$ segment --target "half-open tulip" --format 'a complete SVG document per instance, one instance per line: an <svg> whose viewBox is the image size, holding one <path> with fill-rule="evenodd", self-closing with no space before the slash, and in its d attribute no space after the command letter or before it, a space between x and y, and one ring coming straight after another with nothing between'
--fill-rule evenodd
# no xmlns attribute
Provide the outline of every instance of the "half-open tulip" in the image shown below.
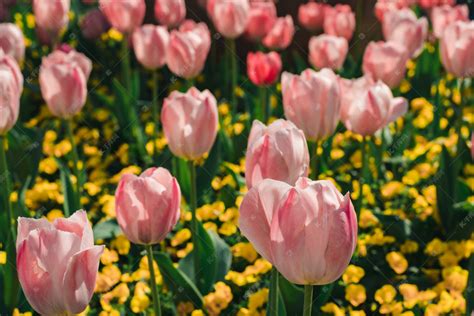
<svg viewBox="0 0 474 316"><path fill-rule="evenodd" d="M154 10L156 19L158 20L160 24L164 25L171 28L177 26L185 19L186 15L186 6L184 0L156 0Z"/></svg>
<svg viewBox="0 0 474 316"><path fill-rule="evenodd" d="M26 298L35 311L43 315L63 315L78 314L84 311L91 299L94 291L100 258L105 246L94 246L93 232L85 211L78 211L70 217L57 219L52 224L45 219L18 218L18 234L16 243L17 255L16 261L19 280Z"/></svg>
<svg viewBox="0 0 474 316"><path fill-rule="evenodd" d="M247 187L251 188L267 178L282 181L294 185L299 177L308 175L309 163L309 155L306 140L302 131L289 121L278 119L267 127L259 121L254 120L248 141L245 164L245 174Z"/></svg>
<svg viewBox="0 0 474 316"><path fill-rule="evenodd" d="M18 118L20 103L20 97L23 87L23 77L17 64L13 57L4 54L0 48L0 95L2 96L0 99L0 135L6 134L15 124Z"/></svg>
<svg viewBox="0 0 474 316"><path fill-rule="evenodd" d="M150 168L143 172L139 177L132 174L125 174L121 179L115 194L115 200L117 220L126 237L135 244L150 245L160 243L174 227L179 219L181 195L179 184L169 171L163 168Z"/></svg>
<svg viewBox="0 0 474 316"><path fill-rule="evenodd" d="M260 1L254 1L250 3L250 8L248 21L245 32L245 35L249 38L255 41L260 41L272 28L277 19L276 5L272 2Z"/></svg>
<svg viewBox="0 0 474 316"><path fill-rule="evenodd" d="M283 101L285 116L304 132L307 139L314 141L319 140L331 135L335 130L339 121L341 101L338 77L331 69L323 69L318 72L311 69L305 69L300 76L285 72L282 76L282 87Z"/></svg>
<svg viewBox="0 0 474 316"><path fill-rule="evenodd" d="M409 8L409 7L417 2L417 0L377 0L374 11L377 18L380 22L383 22L385 13L389 12L390 11L396 11L405 8Z"/></svg>
<svg viewBox="0 0 474 316"><path fill-rule="evenodd" d="M152 70L160 68L166 63L166 51L169 41L169 33L165 27L148 24L140 27L135 30L132 37L134 51L137 58L140 63L147 68Z"/></svg>
<svg viewBox="0 0 474 316"><path fill-rule="evenodd" d="M217 102L212 93L207 90L201 92L192 86L185 94L174 90L164 101L161 114L161 120L163 128L169 147L173 154L179 157L191 160L195 160L200 158L207 154L211 149L214 143L217 134L218 124L218 119Z"/></svg>
<svg viewBox="0 0 474 316"><path fill-rule="evenodd" d="M186 20L180 27L179 30L175 30L171 31L169 44L167 50L167 64L170 70L176 75L187 79L191 79L197 76L203 69L211 46L211 41L209 29L205 23L196 23L190 20Z"/></svg>
<svg viewBox="0 0 474 316"><path fill-rule="evenodd" d="M404 46L396 42L389 41L389 42L380 41L378 42L370 42L365 51L363 58L363 71L365 75L370 75L375 80L380 80L392 88L398 87L405 75L406 62L409 58L408 52Z"/></svg>
<svg viewBox="0 0 474 316"><path fill-rule="evenodd" d="M75 115L81 110L85 103L87 95L87 81L92 68L92 63L86 56L73 50L67 53L61 50L57 50L43 58L40 69L39 78L41 93L49 108L52 114L61 118L69 118Z"/></svg>
<svg viewBox="0 0 474 316"><path fill-rule="evenodd" d="M21 30L16 24L10 23L0 23L0 49L6 54L11 56L16 59L19 63L23 60L25 52L25 47L24 38L23 34Z"/></svg>
<svg viewBox="0 0 474 316"><path fill-rule="evenodd" d="M311 64L315 67L320 69L325 68L330 68L334 70L340 69L343 65L347 55L348 51L348 42L344 37L340 37L326 34L321 34L321 35L312 37L309 42L309 60Z"/></svg>
<svg viewBox="0 0 474 316"><path fill-rule="evenodd" d="M250 6L248 0L212 0L207 3L207 10L218 32L227 38L235 38L239 36L244 32L248 22Z"/></svg>
<svg viewBox="0 0 474 316"><path fill-rule="evenodd" d="M431 11L430 15L433 28L433 32L436 37L441 38L443 34L445 29L451 24L457 21L469 21L469 10L467 5L458 5L454 6L444 5L445 6L434 7Z"/></svg>
<svg viewBox="0 0 474 316"><path fill-rule="evenodd" d="M312 285L320 285L332 283L340 277L348 265L356 246L357 238L357 221L354 209L348 193L344 196L338 191L332 182L327 180L315 181L305 178L299 178L294 186L280 181L267 179L251 189L245 196L240 207L239 227L242 233L262 256L273 264L278 271L289 281L297 284Z"/></svg>
<svg viewBox="0 0 474 316"><path fill-rule="evenodd" d="M35 23L39 33L42 33L44 37L50 41L54 41L61 31L68 24L69 20L70 0L33 0L33 11L35 18Z"/></svg>
<svg viewBox="0 0 474 316"><path fill-rule="evenodd" d="M371 78L366 77L362 77L354 80L341 79L341 86L342 96L341 119L347 129L363 136L373 135L377 131L392 122L406 113L408 109L408 105L406 99L399 97L394 98L390 88L381 81L374 82Z"/></svg>
<svg viewBox="0 0 474 316"><path fill-rule="evenodd" d="M333 7L328 6L325 10L324 24L323 25L325 34L328 34L343 37L349 41L352 37L355 29L355 15L352 11L349 5L338 4Z"/></svg>
<svg viewBox="0 0 474 316"><path fill-rule="evenodd" d="M131 33L135 28L139 27L142 23L145 15L146 7L144 0L122 0L118 1L114 0L99 0L99 6L111 25L118 30L123 33Z"/></svg>
<svg viewBox="0 0 474 316"><path fill-rule="evenodd" d="M247 74L249 78L255 85L260 86L271 85L277 80L282 68L282 63L281 58L279 54L275 52L271 52L267 54L259 51L254 53L250 52L247 56Z"/></svg>
<svg viewBox="0 0 474 316"><path fill-rule="evenodd" d="M264 38L262 42L265 46L271 49L278 49L282 50L287 48L291 43L293 39L294 32L295 32L293 20L291 16L287 15L286 17L282 17L277 19L272 28L267 34Z"/></svg>
<svg viewBox="0 0 474 316"><path fill-rule="evenodd" d="M322 29L324 21L324 13L326 6L328 5L312 1L305 4L301 4L298 9L298 20L301 25L305 28L311 31L316 31Z"/></svg>
<svg viewBox="0 0 474 316"><path fill-rule="evenodd" d="M14 79L15 87L20 95L23 90L23 76L20 68L18 64L15 59L11 56L4 53L2 49L0 49L0 69L9 72L11 77Z"/></svg>
<svg viewBox="0 0 474 316"><path fill-rule="evenodd" d="M474 46L474 21L466 22L458 21L448 26L443 35L440 45L440 50L441 60L446 70L458 77L472 77L474 74L474 60L473 56Z"/></svg>

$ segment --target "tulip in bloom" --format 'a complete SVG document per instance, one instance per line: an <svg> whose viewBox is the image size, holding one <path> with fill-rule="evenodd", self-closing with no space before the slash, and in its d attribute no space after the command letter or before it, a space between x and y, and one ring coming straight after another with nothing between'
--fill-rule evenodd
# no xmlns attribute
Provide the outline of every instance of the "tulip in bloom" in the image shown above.
<svg viewBox="0 0 474 316"><path fill-rule="evenodd" d="M268 34L264 38L262 42L265 46L271 49L278 49L282 50L287 48L291 44L295 30L294 29L294 25L292 17L288 14L286 17L282 17L277 19L277 20Z"/></svg>
<svg viewBox="0 0 474 316"><path fill-rule="evenodd" d="M142 23L145 15L146 7L144 0L99 0L99 6L111 25L118 30L123 33L131 33L135 28L139 27Z"/></svg>
<svg viewBox="0 0 474 316"><path fill-rule="evenodd" d="M181 195L179 184L169 171L163 168L149 168L139 176L131 174L125 174L121 179L115 194L115 199L117 218L119 224L126 237L135 244L150 245L160 243L174 227L179 219Z"/></svg>
<svg viewBox="0 0 474 316"><path fill-rule="evenodd" d="M273 179L285 182L294 185L299 177L308 175L309 161L309 155L306 140L302 131L289 121L278 119L267 127L259 121L254 120L248 141L245 166L246 170L245 174L247 187L252 188L265 179Z"/></svg>
<svg viewBox="0 0 474 316"><path fill-rule="evenodd" d="M298 20L301 25L305 28L311 31L316 31L322 29L324 21L324 15L327 5L325 4L314 2L308 2L308 3L300 5L298 11Z"/></svg>
<svg viewBox="0 0 474 316"><path fill-rule="evenodd" d="M218 124L218 119L217 102L212 93L207 90L201 92L192 86L185 94L174 90L164 101L161 114L161 120L163 128L169 147L173 154L179 157L191 160L195 160L201 158L209 152L213 145L217 134Z"/></svg>
<svg viewBox="0 0 474 316"><path fill-rule="evenodd" d="M66 119L72 117L81 110L85 103L87 95L87 83L92 67L91 61L84 55L73 50L67 53L61 50L57 50L43 58L40 69L39 80L42 95L53 115Z"/></svg>
<svg viewBox="0 0 474 316"><path fill-rule="evenodd" d="M69 19L68 15L70 8L70 0L33 0L33 11L35 18L35 22L38 32L43 35L44 38L50 41L57 37L62 29L67 26Z"/></svg>
<svg viewBox="0 0 474 316"><path fill-rule="evenodd" d="M0 48L0 124L0 135L5 135L15 124L19 116L20 98L23 87L23 77L19 67L13 57L4 54Z"/></svg>
<svg viewBox="0 0 474 316"><path fill-rule="evenodd" d="M102 34L106 32L110 29L110 25L107 20L103 13L98 9L94 9L89 11L83 18L80 23L80 26L82 34L85 38L91 40L98 39Z"/></svg>
<svg viewBox="0 0 474 316"><path fill-rule="evenodd" d="M186 6L184 0L156 0L154 10L156 19L158 20L160 24L164 25L171 28L177 26L185 19L186 13Z"/></svg>
<svg viewBox="0 0 474 316"><path fill-rule="evenodd" d="M207 10L218 32L227 38L236 38L244 32L247 25L250 7L248 0L210 0L207 5Z"/></svg>
<svg viewBox="0 0 474 316"><path fill-rule="evenodd" d="M416 3L417 0L379 0L376 2L375 9L375 14L377 18L380 22L383 22L385 13L389 12L390 11L396 11L401 9L408 8Z"/></svg>
<svg viewBox="0 0 474 316"><path fill-rule="evenodd" d="M24 36L20 28L16 24L10 23L0 23L0 49L6 54L11 56L19 62L23 60L25 52Z"/></svg>
<svg viewBox="0 0 474 316"><path fill-rule="evenodd" d="M441 38L445 29L451 24L457 21L469 21L469 10L467 5L458 5L454 6L444 5L445 6L435 7L431 10L431 21L433 25L433 33L437 38Z"/></svg>
<svg viewBox="0 0 474 316"><path fill-rule="evenodd" d="M255 85L260 86L271 85L277 80L282 68L282 63L281 58L279 54L275 52L271 52L267 54L259 51L255 53L250 52L247 56L247 73L249 78Z"/></svg>
<svg viewBox="0 0 474 316"><path fill-rule="evenodd" d="M370 42L365 51L363 58L363 71L365 75L370 75L375 80L381 80L391 88L398 87L405 75L406 62L409 58L408 53L405 47L396 42L386 42L381 41L377 42Z"/></svg>
<svg viewBox="0 0 474 316"><path fill-rule="evenodd" d="M100 259L104 246L94 246L93 232L85 211L78 211L70 217L57 219L52 224L45 219L18 218L18 235L16 243L18 277L24 293L31 306L39 313L43 315L67 315L81 313L88 305L93 295Z"/></svg>
<svg viewBox="0 0 474 316"><path fill-rule="evenodd" d="M357 221L354 209L348 192L344 197L329 180L312 181L307 178L299 178L294 186L271 179L267 179L251 189L245 196L240 207L239 226L243 235L251 242L259 254L272 263L277 270L290 282L303 285L320 285L332 283L340 277L347 267L355 249L357 240Z"/></svg>
<svg viewBox="0 0 474 316"><path fill-rule="evenodd" d="M169 33L165 27L148 24L136 29L133 34L132 40L135 54L139 62L145 67L152 70L160 68L166 63L166 51L169 41Z"/></svg>
<svg viewBox="0 0 474 316"><path fill-rule="evenodd" d="M347 129L364 136L373 135L375 132L384 127L406 113L408 109L408 105L406 99L399 97L394 98L389 87L380 81L375 82L370 78L364 77L354 80L341 79L342 96L341 119Z"/></svg>
<svg viewBox="0 0 474 316"><path fill-rule="evenodd" d="M191 79L197 76L203 69L210 49L211 43L210 33L208 28L205 23L196 23L190 20L186 20L180 27L179 30L175 30L171 31L169 44L167 50L167 64L170 70L176 75L187 79Z"/></svg>
<svg viewBox="0 0 474 316"><path fill-rule="evenodd" d="M441 60L446 70L458 77L472 77L474 74L474 60L473 56L474 46L474 21L466 22L458 21L448 26L444 33L440 43L440 50Z"/></svg>
<svg viewBox="0 0 474 316"><path fill-rule="evenodd" d="M312 37L309 42L309 60L311 64L315 67L320 69L325 68L330 68L334 70L340 69L343 65L347 55L348 51L348 43L345 38L326 34L321 34L321 35Z"/></svg>
<svg viewBox="0 0 474 316"><path fill-rule="evenodd" d="M325 11L324 23L323 27L326 34L338 36L346 38L348 41L352 38L355 28L355 15L352 11L349 5L344 5L338 4L333 7L328 6Z"/></svg>
<svg viewBox="0 0 474 316"><path fill-rule="evenodd" d="M276 7L273 2L258 1L250 2L250 8L248 21L245 33L247 37L255 41L259 41L268 34L272 28L277 19Z"/></svg>
<svg viewBox="0 0 474 316"><path fill-rule="evenodd" d="M17 94L21 94L23 90L23 76L20 68L18 64L14 58L4 53L2 49L0 49L0 70L8 71L13 79L15 90L19 93Z"/></svg>

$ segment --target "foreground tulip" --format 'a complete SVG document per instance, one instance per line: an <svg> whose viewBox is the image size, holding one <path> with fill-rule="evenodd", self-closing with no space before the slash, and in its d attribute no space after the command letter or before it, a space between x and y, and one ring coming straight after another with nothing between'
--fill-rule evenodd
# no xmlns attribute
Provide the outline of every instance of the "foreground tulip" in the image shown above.
<svg viewBox="0 0 474 316"><path fill-rule="evenodd" d="M443 34L440 45L440 50L441 60L446 70L458 77L463 78L472 77L474 74L474 59L472 55L474 48L474 21L466 22L458 21L447 27Z"/></svg>
<svg viewBox="0 0 474 316"><path fill-rule="evenodd" d="M256 52L254 53L250 52L247 56L247 74L249 78L255 85L260 86L271 85L277 80L282 68L282 63L281 58L279 54L275 52L271 52L267 54L260 52Z"/></svg>
<svg viewBox="0 0 474 316"><path fill-rule="evenodd" d="M295 31L292 17L288 14L286 17L282 17L277 19L272 28L267 34L264 38L262 42L265 46L271 49L276 49L283 50L287 48L291 44L293 37Z"/></svg>
<svg viewBox="0 0 474 316"><path fill-rule="evenodd" d="M94 246L93 232L85 211L78 211L70 217L57 219L52 224L45 219L18 218L18 235L16 243L17 253L16 260L19 280L26 298L35 311L43 315L65 315L82 313L93 296L100 258L105 246Z"/></svg>
<svg viewBox="0 0 474 316"><path fill-rule="evenodd" d="M363 58L363 71L365 75L369 75L375 80L381 80L391 88L399 86L405 75L406 64L409 58L408 53L405 47L396 42L386 42L381 41L377 42L370 42L365 51Z"/></svg>
<svg viewBox="0 0 474 316"><path fill-rule="evenodd" d="M20 28L14 24L10 23L0 23L0 48L4 53L13 57L19 63L23 60L25 52L24 36Z"/></svg>
<svg viewBox="0 0 474 316"><path fill-rule="evenodd" d="M346 39L342 37L333 36L333 35L322 34L322 35L312 37L309 42L309 60L311 64L315 67L320 69L325 68L329 68L335 70L340 69L343 65L347 55L348 51L348 43Z"/></svg>
<svg viewBox="0 0 474 316"><path fill-rule="evenodd" d="M245 33L247 37L254 41L259 41L268 34L272 28L277 19L276 7L273 2L259 1L254 1L250 3L250 8L248 21Z"/></svg>
<svg viewBox="0 0 474 316"><path fill-rule="evenodd" d="M156 0L154 10L156 19L158 20L160 24L164 25L170 28L178 26L185 18L186 14L186 6L184 0Z"/></svg>
<svg viewBox="0 0 474 316"><path fill-rule="evenodd" d="M316 31L322 29L324 21L324 15L327 5L315 2L308 2L308 3L300 5L298 11L298 20L301 25L305 28L311 31Z"/></svg>
<svg viewBox="0 0 474 316"><path fill-rule="evenodd" d="M23 77L18 66L14 60L9 56L1 55L2 54L0 49L0 95L2 96L0 99L0 137L3 137L15 124L19 116L20 98L22 90Z"/></svg>
<svg viewBox="0 0 474 316"><path fill-rule="evenodd" d="M259 121L254 120L248 141L245 164L246 171L245 174L247 187L250 189L265 179L273 179L285 182L294 185L299 177L308 176L309 162L309 155L306 140L302 131L289 121L278 119L267 127Z"/></svg>
<svg viewBox="0 0 474 316"><path fill-rule="evenodd" d="M148 24L136 29L133 34L132 38L135 54L139 62L145 67L152 70L155 70L162 67L166 62L166 51L169 41L169 33L165 27Z"/></svg>
<svg viewBox="0 0 474 316"><path fill-rule="evenodd" d="M238 37L244 32L248 22L250 6L248 0L210 0L207 5L207 10L218 32L222 34L224 37L233 39Z"/></svg>
<svg viewBox="0 0 474 316"><path fill-rule="evenodd" d="M118 1L114 0L99 0L99 6L111 25L118 30L123 33L131 33L136 28L142 24L145 15L146 7L144 0L122 0Z"/></svg>
<svg viewBox="0 0 474 316"><path fill-rule="evenodd" d="M451 24L457 21L462 21L466 22L469 21L469 10L467 5L461 5L453 6L446 5L442 6L433 8L430 15L433 28L433 32L436 37L441 38L443 34L445 29Z"/></svg>
<svg viewBox="0 0 474 316"><path fill-rule="evenodd" d="M341 79L342 97L341 118L347 129L363 136L373 135L377 131L395 120L405 114L408 109L408 105L406 99L399 97L394 98L391 91L387 85L380 81L376 82L369 78L364 77L354 80Z"/></svg>
<svg viewBox="0 0 474 316"><path fill-rule="evenodd" d="M186 20L180 27L179 30L173 30L170 35L170 39L167 51L167 64L170 70L177 76L187 79L193 79L201 72L204 67L211 45L210 33L208 27L203 23L196 23L190 20Z"/></svg>
<svg viewBox="0 0 474 316"><path fill-rule="evenodd" d="M350 7L351 6L338 4L333 7L327 7L325 11L324 24L324 31L326 34L338 36L346 38L348 41L352 38L355 28L355 16Z"/></svg>
<svg viewBox="0 0 474 316"><path fill-rule="evenodd" d="M164 101L161 116L164 133L167 139L170 149L174 155L185 159L192 160L200 159L211 150L217 134L218 122L217 102L212 93L207 90L201 92L192 86L185 94L174 90Z"/></svg>
<svg viewBox="0 0 474 316"><path fill-rule="evenodd" d="M54 43L62 29L65 28L69 21L70 0L33 0L33 11L35 18L35 23L38 31L43 34L44 37Z"/></svg>

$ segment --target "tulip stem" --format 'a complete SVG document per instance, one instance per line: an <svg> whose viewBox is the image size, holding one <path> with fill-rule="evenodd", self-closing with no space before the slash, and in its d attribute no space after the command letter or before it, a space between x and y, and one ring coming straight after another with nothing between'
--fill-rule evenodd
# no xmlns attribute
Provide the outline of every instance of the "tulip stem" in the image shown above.
<svg viewBox="0 0 474 316"><path fill-rule="evenodd" d="M154 269L153 258L153 250L152 245L145 245L148 259L148 265L150 273L150 285L152 290L153 302L155 314L155 316L161 316L161 304L160 299L157 288L156 282L156 278Z"/></svg>
<svg viewBox="0 0 474 316"><path fill-rule="evenodd" d="M80 172L78 167L79 159L77 149L74 138L74 135L72 131L72 121L70 120L65 120L66 132L68 137L71 144L72 150L71 149L73 161L73 171L76 178L76 197L75 195L76 201L75 200L77 209L81 209L82 208L81 203L81 197L82 191L81 193ZM66 214L64 215L68 216L71 214Z"/></svg>
<svg viewBox="0 0 474 316"><path fill-rule="evenodd" d="M199 251L198 247L199 241L199 235L198 220L196 214L197 205L196 174L196 168L193 161L189 159L188 164L190 176L190 184L191 188L190 195L190 208L192 215L191 230L192 234L193 250L193 261L195 281L198 285L199 281L198 275L200 271L199 258Z"/></svg>
<svg viewBox="0 0 474 316"><path fill-rule="evenodd" d="M261 88L260 86L261 108L262 122L265 124L267 124L269 116L269 109L267 105L267 90L266 92L267 87L263 86Z"/></svg>
<svg viewBox="0 0 474 316"><path fill-rule="evenodd" d="M122 52L121 56L122 60L121 64L122 64L122 76L123 83L128 93L131 93L130 88L131 90L131 77L130 58L130 54L128 45L129 43L128 36L125 35L122 42Z"/></svg>
<svg viewBox="0 0 474 316"><path fill-rule="evenodd" d="M278 270L274 267L273 266L271 273L270 289L269 296L269 304L268 315L278 315L278 304L279 278L279 274Z"/></svg>
<svg viewBox="0 0 474 316"><path fill-rule="evenodd" d="M13 240L16 240L16 230L15 218L13 212L12 204L10 199L11 193L11 188L10 171L9 173L6 157L6 151L5 147L6 143L6 135L0 135L0 183L4 183L6 184L1 186L4 187L5 199L5 203L4 207L6 208L7 212L8 220Z"/></svg>
<svg viewBox="0 0 474 316"><path fill-rule="evenodd" d="M159 86L158 73L157 71L153 71L152 78L152 100L153 98L152 107L152 113L154 122L153 139L153 145L155 162L157 161L158 157L158 149L157 145L159 125L160 121L159 100L158 90Z"/></svg>
<svg viewBox="0 0 474 316"><path fill-rule="evenodd" d="M310 143L310 149L312 153L313 156L311 158L311 173L313 180L318 180L319 172L319 160L318 153L319 145L319 141L315 141L315 142Z"/></svg>
<svg viewBox="0 0 474 316"><path fill-rule="evenodd" d="M238 107L235 91L238 83L238 78L237 57L235 39L228 39L229 52L230 59L231 75L230 96L231 100L232 114L236 114Z"/></svg>
<svg viewBox="0 0 474 316"><path fill-rule="evenodd" d="M312 312L313 296L313 286L311 285L305 285L304 288L304 299L303 316L311 316Z"/></svg>

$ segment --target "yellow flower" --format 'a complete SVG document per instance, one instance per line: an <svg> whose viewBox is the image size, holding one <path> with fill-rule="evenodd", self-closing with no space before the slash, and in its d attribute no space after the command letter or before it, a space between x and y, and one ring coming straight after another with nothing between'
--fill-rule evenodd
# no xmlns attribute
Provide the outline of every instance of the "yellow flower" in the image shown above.
<svg viewBox="0 0 474 316"><path fill-rule="evenodd" d="M51 157L48 157L40 161L39 167L39 171L51 175L55 173L58 169L58 166L55 158Z"/></svg>
<svg viewBox="0 0 474 316"><path fill-rule="evenodd" d="M5 265L7 261L7 253L4 251L0 251L0 265Z"/></svg>
<svg viewBox="0 0 474 316"><path fill-rule="evenodd" d="M366 313L363 311L362 310L358 311L354 310L350 310L349 312L349 316L366 316Z"/></svg>
<svg viewBox="0 0 474 316"><path fill-rule="evenodd" d="M119 235L111 242L111 246L112 248L117 250L120 255L126 255L129 253L130 247L130 241L123 235Z"/></svg>
<svg viewBox="0 0 474 316"><path fill-rule="evenodd" d="M331 314L335 316L345 316L345 314L344 309L341 308L334 303L330 302L332 303L328 303L321 307L321 311L325 313Z"/></svg>
<svg viewBox="0 0 474 316"><path fill-rule="evenodd" d="M469 271L465 270L458 266L446 268L442 270L442 275L444 280L444 284L447 289L459 292L463 292L467 286Z"/></svg>
<svg viewBox="0 0 474 316"><path fill-rule="evenodd" d="M386 200L389 200L400 194L404 189L404 184L398 181L392 181L387 183L380 188L382 197Z"/></svg>
<svg viewBox="0 0 474 316"><path fill-rule="evenodd" d="M400 247L400 251L404 254L410 254L415 253L417 252L419 248L419 244L417 242L410 240L406 240Z"/></svg>
<svg viewBox="0 0 474 316"><path fill-rule="evenodd" d="M231 290L229 286L222 282L215 283L215 292L210 293L204 297L204 305L206 306L207 310L211 316L220 314L222 310L226 309L232 300L233 296Z"/></svg>
<svg viewBox="0 0 474 316"><path fill-rule="evenodd" d="M408 262L403 255L399 252L391 252L386 255L386 259L390 266L397 274L401 274L405 272L408 267Z"/></svg>
<svg viewBox="0 0 474 316"><path fill-rule="evenodd" d="M113 265L108 265L103 268L101 272L99 272L96 283L96 287L95 291L98 292L105 292L109 290L116 284L120 281L121 277L121 272L119 268L117 266Z"/></svg>
<svg viewBox="0 0 474 316"><path fill-rule="evenodd" d="M131 300L130 305L131 310L135 313L142 313L146 311L150 304L150 300L148 296L146 295L134 295Z"/></svg>
<svg viewBox="0 0 474 316"><path fill-rule="evenodd" d="M451 296L447 291L443 291L440 296L440 300L439 300L438 304L437 304L442 313L449 313L453 308L454 304L454 300Z"/></svg>
<svg viewBox="0 0 474 316"><path fill-rule="evenodd" d="M187 241L191 238L191 231L187 228L183 228L185 229L182 229L175 234L171 240L171 246L175 247Z"/></svg>
<svg viewBox="0 0 474 316"><path fill-rule="evenodd" d="M347 284L352 283L357 283L364 277L365 273L364 269L360 267L350 264L345 271L342 277L343 281Z"/></svg>
<svg viewBox="0 0 474 316"><path fill-rule="evenodd" d="M130 291L126 283L121 283L117 286L111 291L101 296L100 301L100 303L103 309L107 311L111 311L112 309L111 303L112 304L115 299L117 304L124 304L128 299L130 295Z"/></svg>
<svg viewBox="0 0 474 316"><path fill-rule="evenodd" d="M345 299L350 302L350 304L356 307L365 302L366 300L366 291L364 286L357 284L351 284L346 287L345 292Z"/></svg>
<svg viewBox="0 0 474 316"><path fill-rule="evenodd" d="M267 288L263 288L254 293L249 296L249 300L248 307L251 312L257 311L257 309L263 307L264 304L268 301L268 297L269 291Z"/></svg>
<svg viewBox="0 0 474 316"><path fill-rule="evenodd" d="M386 304L391 303L394 299L396 295L396 291L394 287L391 285L385 285L378 289L375 293L374 299L380 304Z"/></svg>
<svg viewBox="0 0 474 316"><path fill-rule="evenodd" d="M231 248L233 256L236 257L242 257L245 259L249 262L254 262L256 259L258 255L251 243L250 243L241 242L236 244Z"/></svg>
<svg viewBox="0 0 474 316"><path fill-rule="evenodd" d="M54 209L49 212L48 213L46 216L48 220L48 221L52 222L56 219L65 217L62 211L58 209Z"/></svg>
<svg viewBox="0 0 474 316"><path fill-rule="evenodd" d="M205 316L204 312L203 311L199 309L200 310L194 310L191 314L191 316Z"/></svg>
<svg viewBox="0 0 474 316"><path fill-rule="evenodd" d="M414 307L417 304L419 291L417 286L413 284L404 283L399 286L399 290L402 295L404 299L403 303L405 307L410 309Z"/></svg>
<svg viewBox="0 0 474 316"><path fill-rule="evenodd" d="M438 256L444 252L446 250L447 246L446 244L439 239L437 237L427 244L427 245L425 249L425 253L433 257Z"/></svg>
<svg viewBox="0 0 474 316"><path fill-rule="evenodd" d="M31 316L34 315L30 312L21 313L18 309L19 308L15 308L13 312L12 316Z"/></svg>
<svg viewBox="0 0 474 316"><path fill-rule="evenodd" d="M105 249L104 247L104 251L102 254L100 259L103 265L109 265L119 260L117 252L114 250L110 250L106 247Z"/></svg>
<svg viewBox="0 0 474 316"><path fill-rule="evenodd" d="M362 228L366 228L374 226L378 224L380 222L379 221L375 215L370 211L366 209L363 208L361 211L359 218L359 226Z"/></svg>

